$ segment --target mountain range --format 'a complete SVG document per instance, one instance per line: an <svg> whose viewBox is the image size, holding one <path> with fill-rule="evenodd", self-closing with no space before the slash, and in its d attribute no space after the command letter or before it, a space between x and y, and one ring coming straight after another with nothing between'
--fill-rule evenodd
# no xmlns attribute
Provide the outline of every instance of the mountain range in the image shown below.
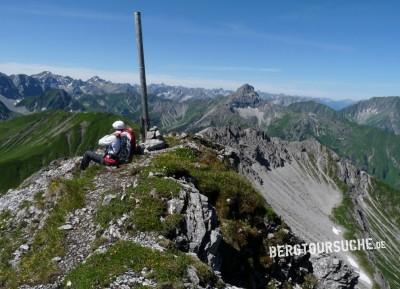
<svg viewBox="0 0 400 289"><path fill-rule="evenodd" d="M63 90L74 99L78 100L82 97L86 99L90 96L119 95L123 94L130 97L139 95L139 86L126 83L114 83L95 76L85 81L78 79L74 79L68 76L62 76L44 70L44 72L32 75L19 74L7 76L6 74L0 73L0 95L8 99L12 99L18 102L25 98L36 97L40 97L50 90L57 89ZM199 100L214 98L220 96L227 96L234 91L219 89L190 88L179 86L171 86L163 84L150 84L148 87L148 93L156 99L167 100L178 103L185 102L192 99ZM276 104L286 106L292 103L312 99L308 97L286 95L284 94L274 94L262 92L258 92L262 98ZM335 109L340 108L349 104L349 100L337 101L322 98L313 100L327 104ZM54 109L52 105L39 108L36 110L45 109ZM13 110L13 106L9 106L9 109Z"/></svg>
<svg viewBox="0 0 400 289"><path fill-rule="evenodd" d="M50 109L62 109L70 111L80 111L84 110L105 111L125 115L137 120L140 109L139 86L126 83L114 83L95 76L85 81L55 74L47 71L29 76L22 74L8 76L0 72L0 102L10 110L18 113L30 111L38 111ZM274 94L256 91L261 100L271 106L286 107L294 103L309 101L320 103L341 112L347 118L360 124L367 124L398 133L400 129L397 123L399 117L397 108L399 101L398 97L374 98L356 103L350 100L340 100L336 101L323 98L314 98L281 94ZM214 105L216 100L229 97L234 91L219 89L190 88L179 86L171 86L163 84L150 84L148 87L149 101L155 103L149 107L166 106L165 111L156 110L153 114L156 120L156 124L160 124L166 128L171 127L185 127L184 122L193 119L193 111L192 106L200 106L200 110L208 111L210 107L207 103ZM1 111L1 119L9 118L16 115ZM257 116L259 120L263 112L259 112ZM243 116L249 112L242 111Z"/></svg>
<svg viewBox="0 0 400 289"><path fill-rule="evenodd" d="M133 85L126 83L115 83L102 79L96 75L86 81L79 79L74 79L68 76L63 76L51 73L48 70L40 73L32 75L19 74L7 76L6 74L0 73L0 94L8 98L14 99L18 99L35 96L39 96L50 89L62 89L72 96L78 98L82 95L99 95L106 94L137 93L139 88L137 85ZM178 86L170 86L162 84L149 84L148 89L149 93L153 94L158 97L166 99L172 99L178 101L184 101L191 98L206 98L218 95L228 95L231 91L220 89L189 88Z"/></svg>

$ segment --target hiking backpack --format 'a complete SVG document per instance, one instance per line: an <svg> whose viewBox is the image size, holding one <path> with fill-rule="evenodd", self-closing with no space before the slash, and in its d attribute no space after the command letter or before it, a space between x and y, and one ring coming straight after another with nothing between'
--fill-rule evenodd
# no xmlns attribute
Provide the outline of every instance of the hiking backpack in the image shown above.
<svg viewBox="0 0 400 289"><path fill-rule="evenodd" d="M130 128L129 128L119 135L120 141L120 149L117 155L118 161L120 163L126 163L130 161L130 159L136 148L136 142L134 134L132 129Z"/></svg>

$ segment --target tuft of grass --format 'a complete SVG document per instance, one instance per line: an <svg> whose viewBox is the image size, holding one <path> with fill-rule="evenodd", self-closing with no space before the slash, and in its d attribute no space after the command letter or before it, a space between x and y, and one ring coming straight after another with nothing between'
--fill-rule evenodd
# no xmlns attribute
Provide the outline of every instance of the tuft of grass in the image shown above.
<svg viewBox="0 0 400 289"><path fill-rule="evenodd" d="M19 206L20 209L25 209L29 208L32 204L32 202L28 200L24 200Z"/></svg>
<svg viewBox="0 0 400 289"><path fill-rule="evenodd" d="M155 231L163 233L170 230L173 223L171 216L166 216L167 207L166 200L179 196L180 186L175 180L157 177L142 177L139 181L137 188L127 189L127 195L125 199L117 198L111 200L110 204L106 206L101 206L98 210L96 216L96 220L103 228L107 227L110 221L120 218L124 214L129 214L130 223L134 224L136 230L141 231ZM166 217L166 222L161 220L162 217Z"/></svg>
<svg viewBox="0 0 400 289"><path fill-rule="evenodd" d="M15 288L17 285L16 275L14 271L9 262L13 257L12 253L21 245L22 235L22 227L11 228L8 221L12 218L12 211L6 210L0 213L0 288Z"/></svg>
<svg viewBox="0 0 400 289"><path fill-rule="evenodd" d="M166 198L170 199L178 196L181 189L179 184L174 180L165 178L155 177L150 177L143 179L139 182L137 188L133 189L133 193L137 195L144 195L148 194L153 191L156 196L161 199Z"/></svg>
<svg viewBox="0 0 400 289"><path fill-rule="evenodd" d="M81 289L105 287L111 283L113 278L131 269L137 273L145 267L153 270L148 277L154 279L158 284L162 284L171 288L181 288L186 277L186 268L191 265L195 267L198 273L202 283L207 282L215 282L216 280L210 269L206 265L187 255L177 251L166 251L162 252L141 246L135 243L127 241L119 241L111 247L105 253L93 255L83 264L81 264L70 272L65 279L65 283L71 280L72 286L76 289Z"/></svg>
<svg viewBox="0 0 400 289"><path fill-rule="evenodd" d="M173 147L178 145L182 142L175 136L168 136L164 138L166 143L167 147Z"/></svg>
<svg viewBox="0 0 400 289"><path fill-rule="evenodd" d="M43 202L44 196L44 192L42 191L37 192L34 196L34 198L33 198L36 203L41 202Z"/></svg>
<svg viewBox="0 0 400 289"><path fill-rule="evenodd" d="M313 275L311 274L307 274L304 278L304 283L302 284L302 288L307 289L314 289L316 286L318 282L317 278Z"/></svg>
<svg viewBox="0 0 400 289"><path fill-rule="evenodd" d="M121 200L120 198L116 198L111 200L109 204L105 206L101 206L97 209L95 219L98 224L103 228L106 228L109 224L109 222L118 218L122 217L124 213L128 213L131 209L132 211L133 205L132 200Z"/></svg>
<svg viewBox="0 0 400 289"><path fill-rule="evenodd" d="M12 230L0 230L0 288L16 288L18 280L17 279L17 275L14 270L11 266L9 262L13 257L12 253L21 245L22 232L21 228L17 228Z"/></svg>
<svg viewBox="0 0 400 289"><path fill-rule="evenodd" d="M0 213L0 230L2 230L6 228L7 223L10 219L12 216L12 212L9 210L5 210Z"/></svg>
<svg viewBox="0 0 400 289"><path fill-rule="evenodd" d="M166 207L165 203L161 200L150 195L145 194L139 197L139 203L133 210L130 215L131 222L135 225L135 229L139 231L161 231L163 227L162 224L161 217L165 211Z"/></svg>

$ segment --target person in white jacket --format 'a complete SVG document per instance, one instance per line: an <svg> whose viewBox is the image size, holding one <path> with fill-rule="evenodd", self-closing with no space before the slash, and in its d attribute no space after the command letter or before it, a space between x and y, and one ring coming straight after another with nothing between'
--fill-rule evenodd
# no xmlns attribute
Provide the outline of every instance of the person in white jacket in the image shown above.
<svg viewBox="0 0 400 289"><path fill-rule="evenodd" d="M113 129L115 130L113 134L107 135L101 138L98 143L101 146L106 148L104 156L93 151L86 151L82 159L80 166L80 170L85 170L89 165L91 161L101 164L108 165L115 165L118 163L117 156L121 145L121 141L119 135L125 130L125 125L123 121L117 120L112 125Z"/></svg>

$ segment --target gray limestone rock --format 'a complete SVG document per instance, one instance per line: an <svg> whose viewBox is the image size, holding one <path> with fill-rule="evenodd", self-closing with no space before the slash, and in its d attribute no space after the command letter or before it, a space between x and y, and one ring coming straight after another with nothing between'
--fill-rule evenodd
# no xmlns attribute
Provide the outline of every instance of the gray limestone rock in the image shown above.
<svg viewBox="0 0 400 289"><path fill-rule="evenodd" d="M315 289L323 289L327 288L334 289L350 289L354 288L358 281L359 275L356 273L339 259L333 256L329 255L321 255L310 258L313 265L313 274L318 278L318 283Z"/></svg>

